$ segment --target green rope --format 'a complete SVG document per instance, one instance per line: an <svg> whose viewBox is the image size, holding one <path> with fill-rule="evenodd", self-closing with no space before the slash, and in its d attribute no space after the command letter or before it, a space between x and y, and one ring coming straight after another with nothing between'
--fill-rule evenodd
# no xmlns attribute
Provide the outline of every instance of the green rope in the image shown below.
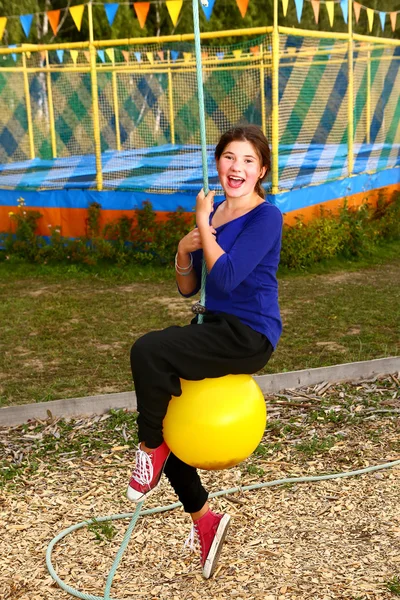
<svg viewBox="0 0 400 600"><path fill-rule="evenodd" d="M113 579L123 554L133 530L139 516L144 516L171 510L183 506L180 502L169 505L141 511L143 502L138 504L135 513L118 514L109 516L101 517L87 521L81 522L66 529L56 536L50 543L46 552L46 565L51 576L60 587L69 594L74 596L83 600L116 600L109 596L110 591ZM131 518L131 522L122 542L108 576L104 596L97 596L81 592L65 583L57 574L51 562L52 552L55 546L58 542L69 534L94 522L103 522ZM231 488L210 494L210 498L241 492L291 483L312 482L361 475L366 473L400 466L400 460L395 461L348 472L335 473L330 475L295 477L276 480L259 484L253 484L248 486Z"/></svg>

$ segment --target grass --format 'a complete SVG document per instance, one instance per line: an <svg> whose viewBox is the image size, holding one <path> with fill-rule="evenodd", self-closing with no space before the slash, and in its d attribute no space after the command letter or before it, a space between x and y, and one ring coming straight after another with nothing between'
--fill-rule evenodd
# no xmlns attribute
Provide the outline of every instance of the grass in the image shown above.
<svg viewBox="0 0 400 600"><path fill-rule="evenodd" d="M174 324L185 325L191 320L191 301L178 297L172 269L139 266L120 269L113 267L82 268L74 265L66 266L33 265L3 262L0 266L0 406L4 406L107 393L128 391L132 389L128 352L133 342L146 332ZM399 354L399 314L400 286L394 283L400 281L400 241L380 248L366 261L336 261L317 266L303 274L280 273L279 282L284 331L278 348L264 373L281 372L377 358ZM332 421L338 418L332 412L318 416Z"/></svg>
<svg viewBox="0 0 400 600"><path fill-rule="evenodd" d="M392 579L387 582L386 586L388 590L392 593L397 596L400 596L400 578L396 576L395 575Z"/></svg>

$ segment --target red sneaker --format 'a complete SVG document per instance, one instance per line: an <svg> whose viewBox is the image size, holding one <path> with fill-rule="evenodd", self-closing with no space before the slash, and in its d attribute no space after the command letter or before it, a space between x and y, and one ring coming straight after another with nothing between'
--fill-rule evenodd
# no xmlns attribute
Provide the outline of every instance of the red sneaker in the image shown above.
<svg viewBox="0 0 400 600"><path fill-rule="evenodd" d="M139 448L136 452L136 465L130 480L127 491L127 495L128 499L134 502L141 502L155 490L159 484L164 467L170 453L170 450L164 441L160 446L153 450L148 454Z"/></svg>
<svg viewBox="0 0 400 600"><path fill-rule="evenodd" d="M228 515L216 514L210 510L194 523L187 542L193 550L196 538L200 546L201 558L201 562L203 569L203 575L206 579L210 578L215 571L224 540L227 532L231 517Z"/></svg>

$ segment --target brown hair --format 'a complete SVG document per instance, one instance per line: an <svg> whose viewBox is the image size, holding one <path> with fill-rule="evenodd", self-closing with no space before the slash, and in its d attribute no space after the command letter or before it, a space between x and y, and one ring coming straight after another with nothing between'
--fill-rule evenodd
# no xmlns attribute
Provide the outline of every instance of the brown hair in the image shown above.
<svg viewBox="0 0 400 600"><path fill-rule="evenodd" d="M263 198L265 197L265 193L261 184L271 169L271 155L268 141L259 127L255 125L236 126L222 135L215 149L215 158L219 160L224 150L228 144L234 141L247 141L252 144L259 158L262 167L266 167L266 171L263 177L259 179L255 187L256 193Z"/></svg>

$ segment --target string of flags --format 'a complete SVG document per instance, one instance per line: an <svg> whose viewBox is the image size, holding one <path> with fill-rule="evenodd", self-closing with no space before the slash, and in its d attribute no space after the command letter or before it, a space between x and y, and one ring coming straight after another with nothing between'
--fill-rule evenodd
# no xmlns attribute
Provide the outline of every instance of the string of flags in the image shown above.
<svg viewBox="0 0 400 600"><path fill-rule="evenodd" d="M395 31L396 27L397 16L400 11L382 11L367 7L354 0L353 7L356 23L358 23L362 9L367 12L369 31L372 30L375 14L379 15L382 31L384 31L387 17L389 14L392 31ZM325 5L329 18L330 26L333 27L334 19L334 5L339 3L343 14L344 21L347 25L348 19L348 14L349 0L306 0L310 1L313 9L315 21L318 25L319 20L321 3ZM300 23L304 4L304 0L294 0L298 22ZM282 0L283 15L286 16L289 4L289 0Z"/></svg>
<svg viewBox="0 0 400 600"><path fill-rule="evenodd" d="M361 10L366 11L368 19L369 31L372 30L375 14L379 15L382 31L385 27L387 16L389 15L392 31L396 29L397 16L400 11L381 11L367 7L354 0L353 7L356 24L359 21ZM85 8L85 3L64 9L50 10L46 12L50 26L55 36L59 32L61 12L68 10L78 30L80 31ZM324 4L327 11L331 27L333 27L334 19L334 4L339 3L342 10L344 20L347 24L348 16L348 0L305 0L310 2L312 6L316 23L319 21L321 4ZM151 2L145 1L141 2L133 2L132 4L141 29L145 26ZM176 26L183 4L183 0L166 0L167 9L173 25ZM28 39L34 17L43 13L22 15L18 17L25 35ZM120 3L108 3L103 5L109 25L113 25ZM216 0L208 0L208 7L201 4L206 20L210 20ZM243 19L248 11L249 0L235 0L241 15ZM298 22L301 22L304 0L294 0ZM4 17L0 18L0 41L6 29L8 19L13 17ZM287 15L289 0L282 0L283 16Z"/></svg>

